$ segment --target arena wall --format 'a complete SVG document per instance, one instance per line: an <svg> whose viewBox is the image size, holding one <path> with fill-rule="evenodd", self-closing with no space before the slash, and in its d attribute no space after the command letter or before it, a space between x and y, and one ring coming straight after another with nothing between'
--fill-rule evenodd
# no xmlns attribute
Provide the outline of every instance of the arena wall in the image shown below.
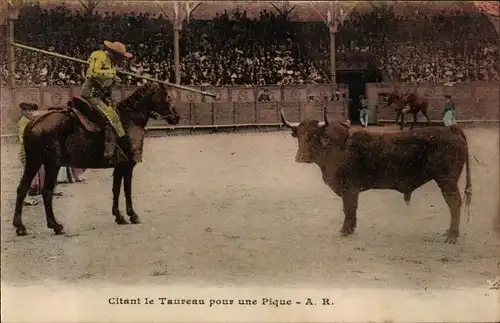
<svg viewBox="0 0 500 323"><path fill-rule="evenodd" d="M457 107L457 120L466 121L476 120L479 121L488 121L499 120L499 90L497 84L489 83L457 83L452 86L448 86L444 84L409 84L373 83L367 85L367 96L371 107L377 106L375 114L378 120L391 120L395 118L395 111L386 107L383 103L384 94L390 93L395 89L399 89L399 93L417 93L419 97L426 98L429 102L429 117L433 120L438 120L442 119L445 97L447 94L451 95Z"/></svg>
<svg viewBox="0 0 500 323"><path fill-rule="evenodd" d="M332 96L332 85L302 85L251 87L240 86L220 87L194 87L220 95L217 101L209 97L204 97L199 94L180 90L178 97L179 101L177 106L182 118L180 126L240 125L245 124L275 124L280 122L279 111L282 107L291 120L297 121L308 117L320 119L325 106L330 119L343 119L346 114L348 102L343 100L330 100ZM371 122L375 123L381 120L394 120L395 112L385 106L384 95L397 88L403 93L416 91L418 95L429 100L430 106L429 117L434 120L441 120L445 94L451 94L457 105L457 120L462 121L499 121L499 105L500 101L498 87L490 83L465 83L448 86L441 84L422 84L418 85L406 84L372 83L367 85L367 97L370 107ZM17 88L17 102L27 102L36 103L41 107L64 105L71 96L79 93L81 87L46 87L42 88ZM15 125L19 117L19 109L12 106L12 92L7 88L2 86L1 93L2 121L2 135L16 133ZM132 93L136 87L122 87L114 90L113 94L114 100L119 101ZM264 89L268 89L271 102L263 103L257 101ZM339 84L340 90L347 96L347 84Z"/></svg>

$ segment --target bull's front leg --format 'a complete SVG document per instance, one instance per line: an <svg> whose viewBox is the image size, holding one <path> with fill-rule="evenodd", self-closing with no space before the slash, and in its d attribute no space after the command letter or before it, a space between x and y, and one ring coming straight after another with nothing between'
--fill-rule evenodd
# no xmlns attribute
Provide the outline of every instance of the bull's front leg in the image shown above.
<svg viewBox="0 0 500 323"><path fill-rule="evenodd" d="M340 231L344 237L353 233L354 233L357 224L357 220L356 215L358 203L359 195L359 191L349 191L345 192L342 196L343 204L343 208L345 216L344 222L342 227Z"/></svg>

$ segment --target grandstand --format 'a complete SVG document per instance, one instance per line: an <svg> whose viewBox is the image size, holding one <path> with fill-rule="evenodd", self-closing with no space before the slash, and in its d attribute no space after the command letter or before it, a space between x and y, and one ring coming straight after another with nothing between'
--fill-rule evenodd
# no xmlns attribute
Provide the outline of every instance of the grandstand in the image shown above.
<svg viewBox="0 0 500 323"><path fill-rule="evenodd" d="M327 27L318 16L323 8L302 4L301 10L295 8L285 20L269 3L257 14L256 4L250 5L248 12L237 3L202 3L184 26L181 39L181 60L182 84L195 85L329 83L329 35ZM355 7L337 34L337 65L339 70L375 68L383 81L410 82L462 82L470 80L498 81L498 36L486 17L480 12L470 11L471 6L463 5L463 11L451 2L444 16L439 12L432 16L422 10L396 4L393 10L368 10L367 5ZM22 7L15 25L16 40L26 44L57 51L72 56L84 58L101 43L101 39L88 39L88 35L98 35L102 38L123 39L137 55L131 66L132 70L175 81L173 71L172 22L156 11L150 14L155 4L141 4L141 10L147 11L138 13L124 12L124 2L114 4L115 12L98 7L92 16L85 16L76 10L75 2L66 1L56 6L48 2L42 6L33 4ZM81 66L38 56L24 51L17 51L16 80L23 85L78 84L82 82ZM160 5L167 17L173 11L166 5ZM125 79L124 84L137 84L139 80ZM307 20L297 19L296 12ZM32 26L46 26L43 30ZM107 1L101 5L113 6ZM211 18L207 17L208 13L215 15ZM427 10L432 7L424 5Z"/></svg>
<svg viewBox="0 0 500 323"><path fill-rule="evenodd" d="M201 4L183 24L180 41L180 58L181 84L195 86L239 86L345 83L349 84L349 95L355 98L364 93L365 82L430 83L499 82L498 35L487 17L474 2L400 2L386 6L368 2L342 5L352 10L335 35L337 80L330 80L329 28L322 21L327 2L314 4L289 2L289 12L283 12L277 4L257 2L211 2ZM42 4L33 3L22 6L15 22L15 37L18 42L84 59L106 39L121 40L136 54L129 67L134 72L175 82L173 44L172 8L165 3L139 1L103 2L89 15L85 13L78 1L46 1ZM16 50L16 85L25 87L80 85L83 81L83 66L21 50ZM140 85L140 80L123 77L119 82L124 85Z"/></svg>

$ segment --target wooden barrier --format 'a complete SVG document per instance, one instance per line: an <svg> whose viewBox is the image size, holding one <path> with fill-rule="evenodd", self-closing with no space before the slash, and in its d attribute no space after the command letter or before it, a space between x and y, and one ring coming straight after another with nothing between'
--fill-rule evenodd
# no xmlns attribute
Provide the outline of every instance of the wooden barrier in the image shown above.
<svg viewBox="0 0 500 323"><path fill-rule="evenodd" d="M418 96L429 100L429 117L433 120L438 120L442 119L445 100L445 95L451 95L457 107L457 120L486 120L499 120L499 111L500 95L497 84L475 82L477 83L459 83L452 86L447 86L444 84L421 84L417 85L407 84L373 83L367 85L367 98L371 107L376 107L377 118L385 120L394 120L396 116L394 111L384 105L383 100L379 100L379 98L394 91L394 89L398 89L400 93L417 93Z"/></svg>
<svg viewBox="0 0 500 323"><path fill-rule="evenodd" d="M198 87L199 90L212 92L219 96L218 100L195 93L182 91L177 94L178 101L177 108L181 117L180 126L228 126L242 124L280 124L279 111L282 107L290 120L298 121L308 118L322 119L323 110L326 109L329 117L333 120L344 119L347 114L348 101L331 101L332 93L332 85L325 85L302 85L251 87L238 86L230 87ZM499 121L499 92L496 84L484 83L469 83L457 84L451 87L440 84L423 84L417 85L403 84L377 83L367 85L367 98L370 106L370 122L382 122L393 121L396 115L394 111L386 107L383 98L384 94L390 93L397 87L401 93L415 92L420 96L429 100L429 115L432 120L441 120L445 94L451 94L457 106L457 121ZM80 87L72 86L67 87L17 88L18 102L38 103L41 108L65 104L71 96L79 93ZM6 87L2 87L0 98L3 120L10 119L17 121L19 117L18 107L11 107L11 94ZM113 90L113 98L117 101L124 99L134 91L136 87L123 87ZM259 102L259 97L266 88L271 102ZM3 134L14 134L16 129L2 129ZM339 84L342 93L346 93L347 84ZM328 100L324 100L325 95Z"/></svg>

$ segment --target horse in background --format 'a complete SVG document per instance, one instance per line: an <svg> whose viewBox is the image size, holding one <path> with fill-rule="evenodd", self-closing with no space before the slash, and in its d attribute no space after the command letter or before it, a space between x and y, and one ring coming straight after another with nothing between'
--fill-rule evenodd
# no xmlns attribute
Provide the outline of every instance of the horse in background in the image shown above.
<svg viewBox="0 0 500 323"><path fill-rule="evenodd" d="M419 98L417 95L413 94L400 95L394 92L389 95L387 102L387 108L394 104L394 109L397 114L396 119L396 124L401 116L400 130L404 129L405 123L405 115L409 113L413 114L413 123L409 126L412 130L416 123L418 117L418 113L421 112L427 120L427 126L431 125L430 124L430 119L427 114L428 106L428 100Z"/></svg>

